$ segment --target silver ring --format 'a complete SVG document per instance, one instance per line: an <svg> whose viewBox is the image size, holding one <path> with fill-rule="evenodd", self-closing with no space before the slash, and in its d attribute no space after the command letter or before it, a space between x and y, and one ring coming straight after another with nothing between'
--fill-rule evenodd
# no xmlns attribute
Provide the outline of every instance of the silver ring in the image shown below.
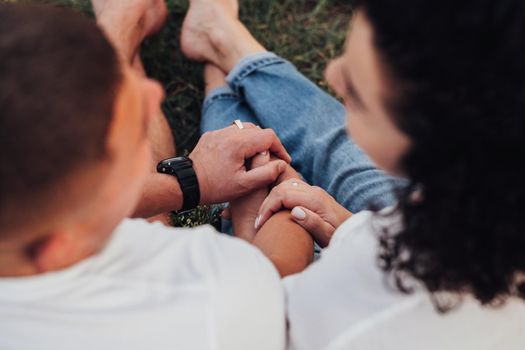
<svg viewBox="0 0 525 350"><path fill-rule="evenodd" d="M234 120L234 122L233 122L238 128L242 130L243 129L245 128L241 120Z"/></svg>

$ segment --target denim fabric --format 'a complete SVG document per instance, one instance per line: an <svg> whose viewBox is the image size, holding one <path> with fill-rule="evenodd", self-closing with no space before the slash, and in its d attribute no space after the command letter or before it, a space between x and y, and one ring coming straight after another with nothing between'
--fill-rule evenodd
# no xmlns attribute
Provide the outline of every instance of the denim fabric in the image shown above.
<svg viewBox="0 0 525 350"><path fill-rule="evenodd" d="M228 85L212 91L204 100L201 128L202 132L219 129L228 126L236 119L252 122L265 128L272 128L281 140L293 159L292 164L302 175L307 182L325 189L340 203L354 213L372 206L381 208L395 204L393 189L401 181L393 179L374 167L369 159L347 134L345 109L338 101L326 93L298 72L292 64L272 53L262 53L246 57L231 71L226 80Z"/></svg>

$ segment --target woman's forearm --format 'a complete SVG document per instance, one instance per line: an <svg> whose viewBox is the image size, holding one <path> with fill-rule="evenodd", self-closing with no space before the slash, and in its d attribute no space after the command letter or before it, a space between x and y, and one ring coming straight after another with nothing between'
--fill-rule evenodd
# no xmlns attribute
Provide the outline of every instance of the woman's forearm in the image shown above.
<svg viewBox="0 0 525 350"><path fill-rule="evenodd" d="M300 272L306 268L313 260L314 245L313 240L309 233L291 219L290 211L282 211L272 216L260 229L256 235L252 243L256 246L270 259L277 269L282 277Z"/></svg>

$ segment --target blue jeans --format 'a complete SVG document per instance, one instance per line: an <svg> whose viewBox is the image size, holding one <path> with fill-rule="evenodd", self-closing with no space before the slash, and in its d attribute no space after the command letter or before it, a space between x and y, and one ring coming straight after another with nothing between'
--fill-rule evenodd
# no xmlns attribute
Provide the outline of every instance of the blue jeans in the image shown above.
<svg viewBox="0 0 525 350"><path fill-rule="evenodd" d="M335 99L326 93L298 72L292 64L272 53L262 53L246 57L226 76L228 85L214 90L206 97L203 106L201 128L202 132L220 129L230 125L236 119L256 124L274 130L292 157L292 165L304 178L308 183L321 187L331 194L336 200L352 212L357 212L371 207L381 208L395 204L393 189L398 182L373 166L369 159L346 133L346 113L344 107Z"/></svg>

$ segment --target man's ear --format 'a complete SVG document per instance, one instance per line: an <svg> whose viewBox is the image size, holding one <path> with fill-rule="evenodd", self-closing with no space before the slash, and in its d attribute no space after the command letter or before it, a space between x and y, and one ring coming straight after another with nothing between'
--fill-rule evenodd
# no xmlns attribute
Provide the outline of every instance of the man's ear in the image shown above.
<svg viewBox="0 0 525 350"><path fill-rule="evenodd" d="M65 268L76 262L78 253L78 248L70 235L59 233L52 233L42 238L33 245L30 250L30 254L36 269L39 273L44 273Z"/></svg>

